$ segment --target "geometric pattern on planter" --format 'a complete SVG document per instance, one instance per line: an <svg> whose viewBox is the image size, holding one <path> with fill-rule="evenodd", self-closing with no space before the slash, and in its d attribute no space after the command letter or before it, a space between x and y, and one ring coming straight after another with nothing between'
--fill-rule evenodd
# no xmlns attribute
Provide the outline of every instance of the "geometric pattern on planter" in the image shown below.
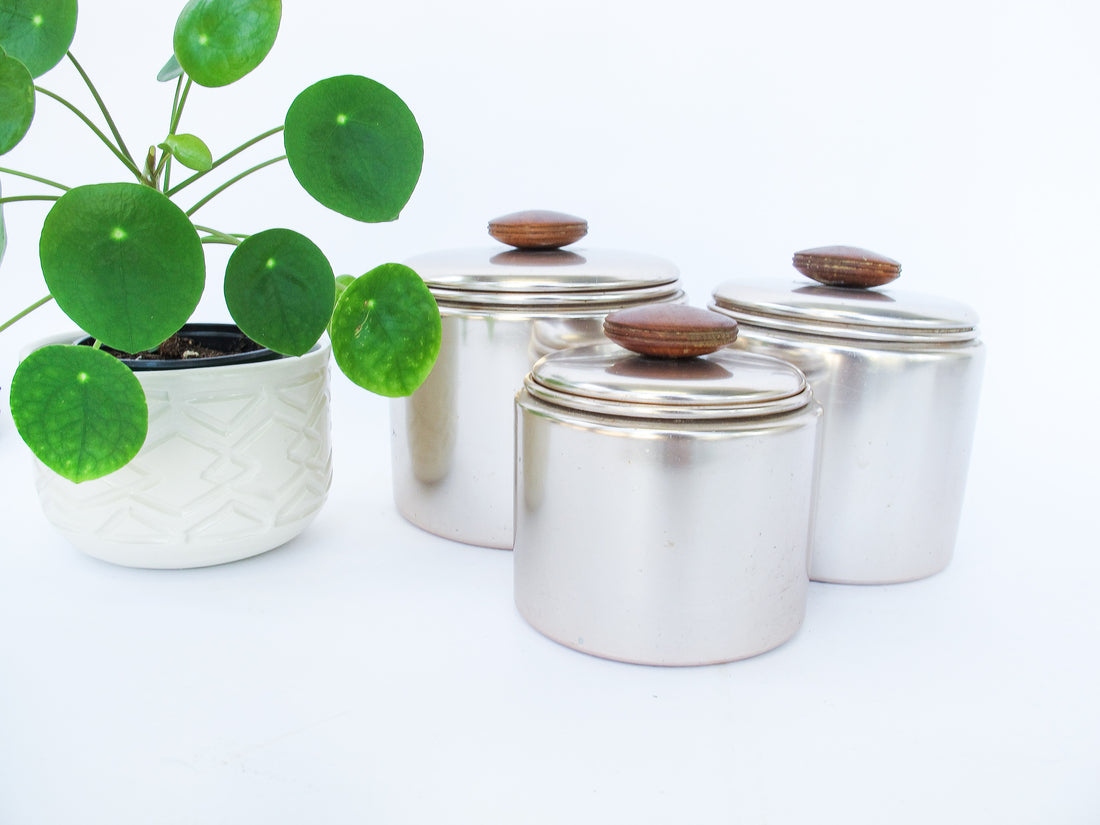
<svg viewBox="0 0 1100 825"><path fill-rule="evenodd" d="M45 515L74 545L91 555L119 564L142 567L192 567L227 562L267 551L293 538L312 520L327 498L332 474L330 429L329 348L327 341L305 355L257 363L136 374L146 391L150 415L149 435L139 454L125 467L100 479L74 484L36 462L38 491Z"/></svg>

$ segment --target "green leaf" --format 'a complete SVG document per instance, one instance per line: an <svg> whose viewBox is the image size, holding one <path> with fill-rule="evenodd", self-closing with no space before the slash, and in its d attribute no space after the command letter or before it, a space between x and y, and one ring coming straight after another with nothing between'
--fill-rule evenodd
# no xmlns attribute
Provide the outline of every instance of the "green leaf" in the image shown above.
<svg viewBox="0 0 1100 825"><path fill-rule="evenodd" d="M349 285L351 285L356 280L354 276L347 274L336 275L335 284L336 289L335 296L335 301L338 302L340 298ZM331 336L332 329L331 322L331 312L330 315L330 320L327 328Z"/></svg>
<svg viewBox="0 0 1100 825"><path fill-rule="evenodd" d="M288 110L285 121L284 144L292 172L305 190L323 205L346 216L365 222L378 222L395 220L413 192L420 175L423 159L423 138L413 114L398 96L381 84L361 76L339 76L320 81L300 93Z"/></svg>
<svg viewBox="0 0 1100 825"><path fill-rule="evenodd" d="M251 236L236 247L226 267L224 291L227 306L234 320L245 334L265 347L286 355L301 355L309 351L325 330L333 309L335 282L332 268L322 251L305 236L287 229L271 229Z"/></svg>
<svg viewBox="0 0 1100 825"><path fill-rule="evenodd" d="M21 141L29 129L35 112L35 95L33 79L24 64L0 49L0 155L8 152Z"/></svg>
<svg viewBox="0 0 1100 825"><path fill-rule="evenodd" d="M409 395L427 378L438 354L441 340L441 323L438 307L433 296L417 273L402 264L388 263L371 270L346 288L336 305L331 324L333 355L339 367L353 382L379 395L394 397Z"/></svg>
<svg viewBox="0 0 1100 825"><path fill-rule="evenodd" d="M353 276L348 274L342 274L336 277L336 299L338 300L345 290L349 286L357 279Z"/></svg>
<svg viewBox="0 0 1100 825"><path fill-rule="evenodd" d="M20 435L39 459L58 474L75 482L97 478L121 468L136 455L145 440L148 424L148 409L143 389L131 370L114 357L103 351L84 346L48 346L31 353L19 366L12 380L10 394L11 414Z"/></svg>
<svg viewBox="0 0 1100 825"><path fill-rule="evenodd" d="M167 82L177 78L184 72L178 61L174 53L157 74L156 79L160 82Z"/></svg>
<svg viewBox="0 0 1100 825"><path fill-rule="evenodd" d="M33 77L39 77L53 67L64 57L72 42L75 33L77 18L77 0L1 0L0 5L0 46L10 55L24 64Z"/></svg>
<svg viewBox="0 0 1100 825"><path fill-rule="evenodd" d="M212 168L212 154L206 144L199 138L190 134L169 135L159 147L169 152L181 163L188 168L198 171L206 171Z"/></svg>
<svg viewBox="0 0 1100 825"><path fill-rule="evenodd" d="M40 260L47 287L63 311L83 330L110 347L130 353L153 348L175 333L189 318L201 297L205 278L205 264L200 237L184 213L159 191L134 182L85 185L69 190L54 205L44 220L40 242Z"/></svg>
<svg viewBox="0 0 1100 825"><path fill-rule="evenodd" d="M243 77L259 65L273 46L278 32L281 15L281 0L190 0L177 19L173 39L174 53L183 70L198 84L208 87L225 86Z"/></svg>

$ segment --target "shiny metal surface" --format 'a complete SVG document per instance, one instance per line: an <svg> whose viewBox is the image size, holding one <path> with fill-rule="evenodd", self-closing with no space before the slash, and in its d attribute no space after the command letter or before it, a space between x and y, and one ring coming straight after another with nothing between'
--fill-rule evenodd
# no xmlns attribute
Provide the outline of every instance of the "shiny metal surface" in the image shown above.
<svg viewBox="0 0 1100 825"><path fill-rule="evenodd" d="M852 289L809 284L803 280L786 284L760 280L756 281L730 281L719 286L714 292L713 307L738 321L772 329L779 329L831 337L872 341L892 341L902 343L969 341L978 338L978 317L970 307L960 303L936 297L889 288L877 289Z"/></svg>
<svg viewBox="0 0 1100 825"><path fill-rule="evenodd" d="M466 543L499 548L512 547L514 457L513 400L531 366L546 353L603 340L602 318L617 309L644 303L683 300L676 266L665 259L639 253L585 248L545 250L497 248L440 251L418 255L406 261L426 282L440 306L443 338L439 358L427 381L409 398L391 402L394 496L399 512L412 523L435 534Z"/></svg>
<svg viewBox="0 0 1100 825"><path fill-rule="evenodd" d="M679 276L678 268L667 260L643 253L601 249L518 250L496 247L438 251L415 256L406 261L444 301L460 300L487 303L515 303L515 294L526 294L531 301L536 296L557 300L570 299L571 293L604 293L667 286L675 283ZM593 299L594 295L580 295L575 300Z"/></svg>
<svg viewBox="0 0 1100 825"><path fill-rule="evenodd" d="M603 311L526 313L511 311L486 312L441 306L443 338L439 358L427 380L411 397L391 400L392 458L395 502L400 513L413 524L438 535L465 543L506 549L512 547L514 458L513 400L531 366L545 354L567 347L605 340L602 331ZM670 298L680 300L682 293L674 288Z"/></svg>
<svg viewBox="0 0 1100 825"><path fill-rule="evenodd" d="M675 359L656 359L639 356L612 343L574 349L569 354L540 362L524 382L529 393L543 400L598 414L636 418L689 419L724 419L766 415L800 408L810 401L810 391L803 375L775 359L723 350L699 358Z"/></svg>
<svg viewBox="0 0 1100 825"><path fill-rule="evenodd" d="M782 358L799 367L806 375L824 412L817 487L817 513L812 542L811 576L813 580L857 584L883 584L921 579L943 570L952 558L963 502L985 354L984 346L977 338L977 318L970 309L955 314L960 323L937 336L930 322L904 341L869 340L861 324L843 339L839 325L823 334L821 324L809 323L799 333L758 314L754 320L726 311L733 286L723 284L723 300L712 307L738 318L741 332L735 348ZM895 304L890 318L922 314ZM964 323L970 328L960 341ZM746 303L751 291L740 297Z"/></svg>
<svg viewBox="0 0 1100 825"><path fill-rule="evenodd" d="M514 557L515 602L524 619L546 636L580 651L622 661L659 665L697 665L745 658L780 645L796 632L804 618L808 578L808 545L811 517L814 457L820 408L808 396L800 410L775 415L722 420L662 421L596 415L549 403L523 390L516 397L516 523Z"/></svg>

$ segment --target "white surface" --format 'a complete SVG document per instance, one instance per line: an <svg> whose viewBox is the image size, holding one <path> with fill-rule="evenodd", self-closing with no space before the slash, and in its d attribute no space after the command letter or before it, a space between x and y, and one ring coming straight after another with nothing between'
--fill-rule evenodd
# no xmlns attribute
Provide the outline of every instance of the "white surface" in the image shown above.
<svg viewBox="0 0 1100 825"><path fill-rule="evenodd" d="M203 210L202 221L236 232L283 224L310 232L343 272L427 250L479 242L488 218L524 207L558 208L588 217L593 245L643 250L678 261L696 304L730 274L787 275L793 250L831 243L856 243L902 260L905 288L947 295L977 306L991 352L956 562L933 580L891 587L812 586L806 625L790 643L755 660L704 669L662 670L603 662L554 645L526 627L511 605L509 554L453 545L403 524L390 503L386 404L335 379L335 484L327 507L299 541L246 562L191 572L130 571L85 558L48 530L30 488L29 459L4 409L0 424L4 535L0 547L0 823L6 825L485 822L1086 823L1100 822L1100 604L1096 592L1097 392L1092 363L1098 277L1093 240L1100 224L1097 9L1081 2L812 3L807 0L727 7L703 2L561 2L552 8L487 0L358 5L287 0L282 34L268 64L238 88L194 95L184 129L223 119L244 139L274 123L295 89L326 74L356 70L399 90L421 120L428 152L421 187L397 224L359 227L293 195L286 171L266 173ZM172 4L86 2L74 50L112 102L131 56L152 75L167 58ZM11 243L0 273L4 317L44 294L35 259L38 205L5 208ZM42 102L33 149L20 147L0 163L43 172L47 154L66 183L84 180L64 154L72 118ZM0 335L0 383L7 384L20 346L68 324L51 308ZM119 107L132 146L161 140L168 102ZM109 154L80 137L81 152L114 172ZM213 273L205 315L220 318L220 284ZM72 88L62 69L41 81L51 89ZM274 113L237 126L251 109Z"/></svg>

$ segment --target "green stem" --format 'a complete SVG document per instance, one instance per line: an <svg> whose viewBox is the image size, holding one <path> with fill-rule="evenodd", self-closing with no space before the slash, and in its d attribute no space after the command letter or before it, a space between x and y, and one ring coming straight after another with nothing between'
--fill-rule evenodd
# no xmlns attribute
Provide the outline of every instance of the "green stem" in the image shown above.
<svg viewBox="0 0 1100 825"><path fill-rule="evenodd" d="M169 134L175 134L177 128L190 90L192 86L192 79L188 77L181 94L179 95L174 103L172 119L171 120ZM182 81L183 74L180 78Z"/></svg>
<svg viewBox="0 0 1100 825"><path fill-rule="evenodd" d="M240 244L246 236L237 236L222 232L213 228L201 225L194 224L196 230L209 233L209 237L201 239L203 243L222 243L236 246Z"/></svg>
<svg viewBox="0 0 1100 825"><path fill-rule="evenodd" d="M165 150L162 156L161 162L158 168L158 172L163 171L163 179L162 192L167 193L170 185L171 162L171 153ZM181 74L177 79L173 102L170 116L169 131L171 135L173 127L176 123L176 113L180 103L181 93L185 75Z"/></svg>
<svg viewBox="0 0 1100 825"><path fill-rule="evenodd" d="M60 199L60 196L52 195L25 195L21 196L16 196L0 197L0 205L9 203L33 201L56 201Z"/></svg>
<svg viewBox="0 0 1100 825"><path fill-rule="evenodd" d="M26 179L31 180L66 191L71 188L51 180L27 173L4 167L0 167L0 173L6 173Z"/></svg>
<svg viewBox="0 0 1100 825"><path fill-rule="evenodd" d="M182 73L177 79L177 84L175 90L173 102L170 117L169 132L170 134L176 123L176 112L180 102L182 86L184 80L184 76Z"/></svg>
<svg viewBox="0 0 1100 825"><path fill-rule="evenodd" d="M42 87L35 85L35 90L61 103L83 121L135 176L140 181L144 180L140 169L116 147L98 127L82 112L76 107L60 96Z"/></svg>
<svg viewBox="0 0 1100 825"><path fill-rule="evenodd" d="M181 74L177 82L177 87L173 102L172 113L170 120L169 135L175 134L178 127L189 92L192 86L192 79L188 76L184 85L183 81L185 76ZM163 193L168 194L172 162L171 153L166 151L165 156Z"/></svg>
<svg viewBox="0 0 1100 825"><path fill-rule="evenodd" d="M286 155L282 155L252 167L227 181L198 202L186 212L188 218L192 215L208 202L212 199L231 186L248 176L268 166L286 159Z"/></svg>
<svg viewBox="0 0 1100 825"><path fill-rule="evenodd" d="M163 150L160 160L154 173L154 179L159 179L160 174L167 169L168 162L172 157L171 152L167 150ZM166 178L167 180L167 174L165 171Z"/></svg>
<svg viewBox="0 0 1100 825"><path fill-rule="evenodd" d="M207 174L225 163L237 155L259 142L283 130L284 126L277 126L249 140L213 162L210 169L196 173L171 189L166 189L166 195L173 196L184 188L203 177Z"/></svg>
<svg viewBox="0 0 1100 825"><path fill-rule="evenodd" d="M0 331L6 329L24 317L40 307L53 300L52 295L47 295L45 298L41 299L17 314L7 321L0 325Z"/></svg>
<svg viewBox="0 0 1100 825"><path fill-rule="evenodd" d="M81 76L96 102L108 125L119 149L132 166L137 166L102 98L90 78L71 51L67 51L67 56Z"/></svg>

